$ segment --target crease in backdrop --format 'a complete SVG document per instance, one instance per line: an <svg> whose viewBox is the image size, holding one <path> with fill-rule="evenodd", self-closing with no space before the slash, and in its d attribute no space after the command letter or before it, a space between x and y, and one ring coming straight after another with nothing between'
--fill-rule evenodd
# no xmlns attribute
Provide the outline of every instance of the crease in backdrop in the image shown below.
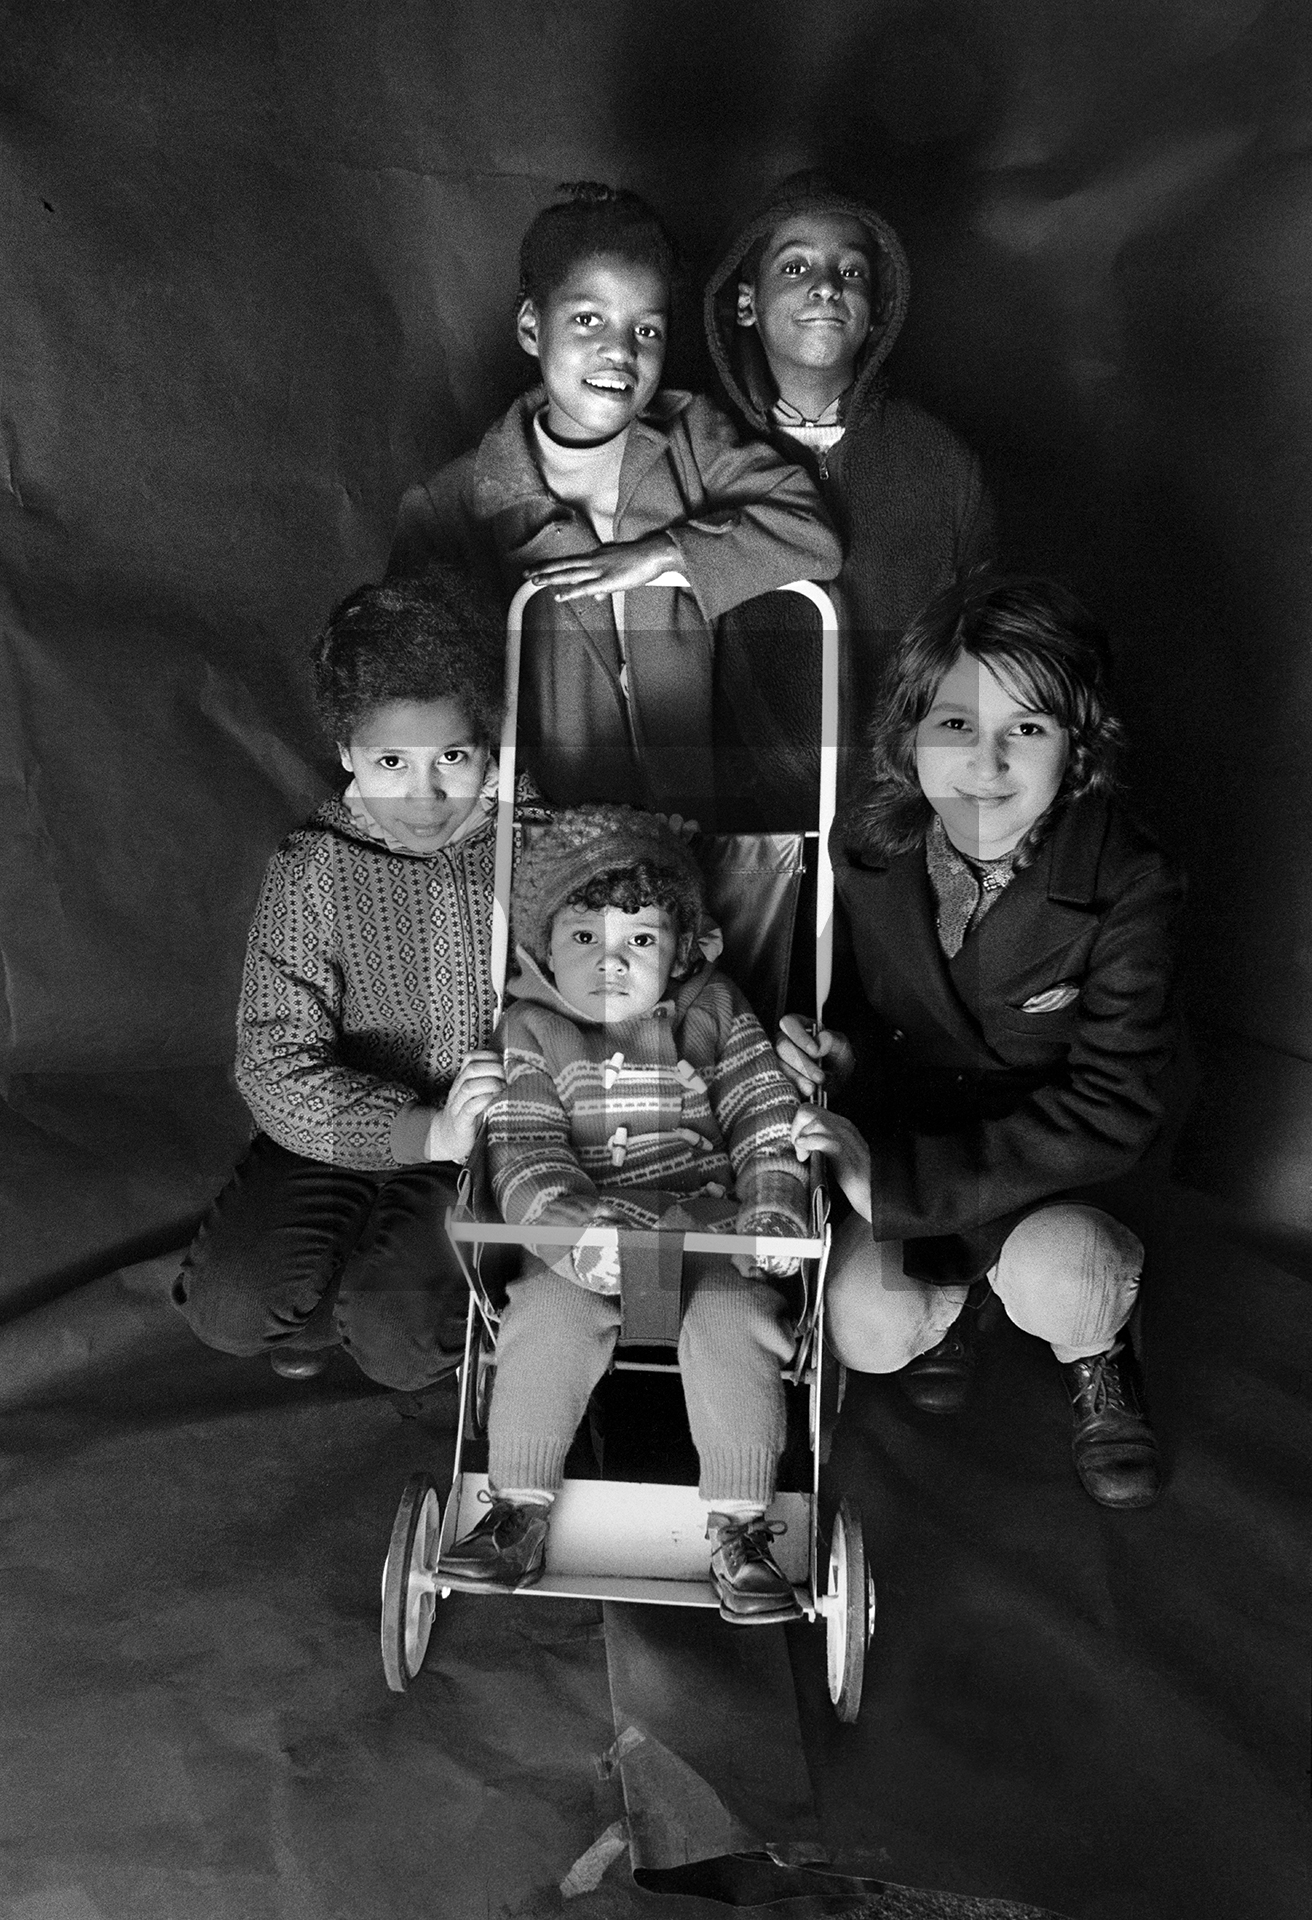
<svg viewBox="0 0 1312 1920"><path fill-rule="evenodd" d="M1082 1505L1044 1358L1006 1344L978 1410L949 1436L912 1428L875 1383L857 1393L834 1483L860 1495L879 1546L886 1630L871 1702L855 1736L830 1724L814 1647L795 1656L803 1748L831 1850L919 1884L1039 1900L1089 1920L1188 1920L1218 1898L1237 1920L1303 1911L1288 1787L1302 1765L1299 1368L1312 1192L1312 773L1309 769L1312 260L1306 246L1312 17L1294 5L1074 0L1054 13L1000 0L766 0L760 5L284 0L272 7L16 0L0 56L0 1312L24 1403L13 1415L8 1594L29 1646L6 1754L23 1753L0 1889L18 1912L314 1920L346 1910L558 1912L560 1878L598 1836L578 1771L615 1733L599 1664L520 1639L513 1608L455 1642L408 1725L382 1697L372 1655L377 1568L399 1477L435 1450L382 1399L337 1383L326 1398L286 1396L263 1373L173 1344L160 1275L238 1153L248 1122L228 1075L241 947L265 860L334 773L309 711L306 648L333 602L382 567L401 489L476 438L526 377L511 331L518 236L561 179L607 177L648 192L684 239L695 270L779 175L817 160L841 170L899 227L912 261L912 311L891 372L979 448L998 496L1008 558L1065 575L1114 627L1134 804L1185 858L1192 882L1186 988L1204 1089L1180 1161L1187 1176L1285 1241L1284 1267L1238 1256L1202 1198L1175 1198L1154 1272L1155 1409L1172 1459L1173 1503L1129 1530ZM134 1754L164 1746L177 1772L87 1766L120 1721ZM451 1814L472 1866L444 1883L432 1809ZM514 1740L498 1725L503 1675L531 1676ZM704 379L693 324L677 326L672 381ZM150 1257L152 1289L115 1277ZM468 1767L451 1743L485 1726Z"/></svg>

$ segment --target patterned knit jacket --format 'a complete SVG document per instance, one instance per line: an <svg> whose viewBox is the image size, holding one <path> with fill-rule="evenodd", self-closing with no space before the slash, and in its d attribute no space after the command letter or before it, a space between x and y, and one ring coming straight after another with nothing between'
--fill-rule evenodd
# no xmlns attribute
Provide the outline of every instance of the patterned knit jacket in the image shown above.
<svg viewBox="0 0 1312 1920"><path fill-rule="evenodd" d="M560 1196L606 1194L611 1210L637 1228L659 1225L665 1196L720 1198L715 1225L747 1232L801 1235L806 1231L807 1182L791 1145L790 1126L798 1101L741 990L711 967L679 983L673 995L641 1019L591 1026L561 999L531 957L520 948L521 975L509 985L516 1002L507 1009L502 1032L508 1089L487 1113L488 1156L494 1195L506 1221L531 1224Z"/></svg>
<svg viewBox="0 0 1312 1920"><path fill-rule="evenodd" d="M464 1054L489 1044L496 1016L490 968L495 814L465 838L426 855L395 851L362 831L340 799L333 799L284 842L269 864L248 942L238 1017L237 1084L260 1129L285 1148L309 1158L361 1170L386 1170L421 1161L431 1112L442 1105Z"/></svg>

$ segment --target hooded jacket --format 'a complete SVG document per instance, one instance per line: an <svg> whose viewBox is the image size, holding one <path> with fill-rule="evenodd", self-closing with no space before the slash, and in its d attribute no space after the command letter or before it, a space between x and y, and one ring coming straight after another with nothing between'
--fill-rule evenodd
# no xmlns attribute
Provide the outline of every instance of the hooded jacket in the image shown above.
<svg viewBox="0 0 1312 1920"><path fill-rule="evenodd" d="M526 624L521 713L526 759L544 791L559 805L605 800L710 817L713 624L730 606L799 578L830 579L840 566L841 550L811 480L797 461L744 434L716 405L700 396L662 389L627 432L613 532L616 543L668 530L693 593L649 586L628 597L629 699L622 692L614 623L608 601L556 602L545 592L532 604ZM518 399L477 446L404 494L388 570L415 575L434 559L464 559L511 595L538 565L594 550L598 540L582 511L550 493L534 452L532 423L547 399L541 387Z"/></svg>
<svg viewBox="0 0 1312 1920"><path fill-rule="evenodd" d="M891 391L883 371L906 318L910 286L906 257L894 229L868 203L837 190L819 174L799 174L788 179L735 237L707 284L703 313L710 352L728 403L745 426L812 471L842 537L846 555L838 581L845 635L843 722L846 760L874 710L880 670L892 645L926 601L963 570L993 552L992 515L977 458L947 426L912 401ZM777 394L756 328L737 325L738 288L748 256L787 218L807 213L839 213L857 220L870 235L873 276L871 325L843 411L844 436L823 458L783 435L770 416ZM808 735L798 716L809 716L818 738L818 687L781 614L775 639L732 618L722 638L720 708L726 727L736 725L740 746L777 787L781 776L814 781L814 754L796 744Z"/></svg>
<svg viewBox="0 0 1312 1920"><path fill-rule="evenodd" d="M465 1053L488 1045L497 1015L490 968L496 813L463 837L429 854L407 853L361 827L341 798L333 798L286 840L269 863L249 935L238 1014L236 1082L260 1129L282 1147L308 1158L361 1170L385 1171L422 1161L429 1122L444 1100Z"/></svg>
<svg viewBox="0 0 1312 1920"><path fill-rule="evenodd" d="M798 1102L763 1031L739 989L713 967L702 967L679 982L651 1014L605 1025L590 1023L563 999L535 960L521 946L502 1031L507 1086L486 1114L488 1157L496 1202L507 1221L530 1223L563 1194L591 1199L604 1191L618 1217L635 1226L653 1229L665 1218L672 1195L699 1214L706 1231L738 1225L741 1232L805 1233L807 1181L792 1149L790 1127Z"/></svg>

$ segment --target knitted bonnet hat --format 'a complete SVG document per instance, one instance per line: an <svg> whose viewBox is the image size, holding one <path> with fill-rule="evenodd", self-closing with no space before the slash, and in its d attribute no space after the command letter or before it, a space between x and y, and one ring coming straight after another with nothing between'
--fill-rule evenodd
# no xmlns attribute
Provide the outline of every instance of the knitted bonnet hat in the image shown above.
<svg viewBox="0 0 1312 1920"><path fill-rule="evenodd" d="M552 920L558 910L595 880L641 864L661 870L675 896L675 915L682 959L697 929L702 909L702 876L694 858L680 837L656 816L624 806L599 804L574 808L556 815L537 837L519 862L511 895L515 940L543 966L549 963Z"/></svg>

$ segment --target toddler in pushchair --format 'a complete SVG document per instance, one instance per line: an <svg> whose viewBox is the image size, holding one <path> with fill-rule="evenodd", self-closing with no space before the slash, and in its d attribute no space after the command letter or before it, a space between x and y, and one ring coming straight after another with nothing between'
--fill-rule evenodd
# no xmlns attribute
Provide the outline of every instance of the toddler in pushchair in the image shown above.
<svg viewBox="0 0 1312 1920"><path fill-rule="evenodd" d="M691 1228L800 1239L806 1232L807 1185L789 1134L797 1099L744 995L695 946L703 908L701 874L688 848L661 819L624 808L592 806L559 815L524 856L514 887L512 917L519 964L501 1034L508 1085L485 1119L493 1200L506 1220L519 1225L626 1226L650 1233ZM527 1257L501 1312L495 1389L488 1417L490 1509L444 1559L453 1578L519 1588L541 1578L551 1506L562 1481L564 1459L627 1318L633 1330L636 1266L662 1258L658 1249L578 1244ZM797 1258L765 1253L689 1256L683 1264L678 1359L713 1547L710 1564L723 1618L748 1625L800 1617L791 1585L773 1558L766 1515L786 1434L782 1367L793 1355L792 1313L782 1281L798 1270Z"/></svg>

